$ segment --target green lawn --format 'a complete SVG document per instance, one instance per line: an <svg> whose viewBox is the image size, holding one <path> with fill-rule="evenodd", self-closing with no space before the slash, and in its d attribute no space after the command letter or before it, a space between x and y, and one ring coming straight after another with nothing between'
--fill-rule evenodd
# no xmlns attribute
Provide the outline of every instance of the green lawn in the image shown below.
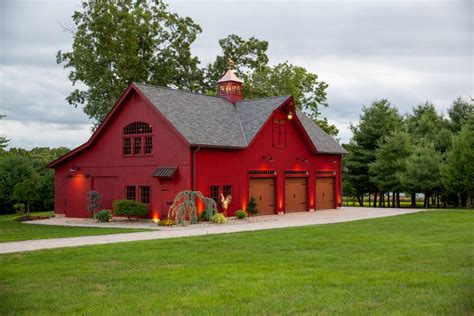
<svg viewBox="0 0 474 316"><path fill-rule="evenodd" d="M324 315L343 314L357 315L376 314L423 315L436 314L459 315L474 313L474 211L460 210L442 210L353 222L276 230L105 245L0 255L0 314L115 314L124 315L147 314L235 314L320 314Z"/></svg>
<svg viewBox="0 0 474 316"><path fill-rule="evenodd" d="M0 242L27 240L48 238L71 237L79 236L111 234L120 233L144 231L143 229L102 228L55 226L37 225L22 223L13 220L19 215L0 215ZM31 213L31 215L46 216L51 216L55 214L52 212L44 212L42 213Z"/></svg>

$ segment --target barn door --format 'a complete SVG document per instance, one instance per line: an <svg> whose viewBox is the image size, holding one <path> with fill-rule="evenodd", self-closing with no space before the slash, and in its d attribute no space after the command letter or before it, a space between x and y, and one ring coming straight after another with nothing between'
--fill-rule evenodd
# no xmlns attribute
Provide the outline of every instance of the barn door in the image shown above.
<svg viewBox="0 0 474 316"><path fill-rule="evenodd" d="M334 196L334 178L330 177L331 178L316 178L316 209L335 209Z"/></svg>
<svg viewBox="0 0 474 316"><path fill-rule="evenodd" d="M297 212L301 212L306 211L306 178L285 178L285 213Z"/></svg>
<svg viewBox="0 0 474 316"><path fill-rule="evenodd" d="M256 199L258 212L259 215L270 215L274 214L275 196L275 186L273 178L255 178L249 180L249 189L250 197L254 197Z"/></svg>
<svg viewBox="0 0 474 316"><path fill-rule="evenodd" d="M91 189L91 184L90 177L87 177L81 174L71 176L67 184L67 197L65 201L65 216L69 217L73 217L86 218L91 217L91 213L87 209L87 198L88 193Z"/></svg>

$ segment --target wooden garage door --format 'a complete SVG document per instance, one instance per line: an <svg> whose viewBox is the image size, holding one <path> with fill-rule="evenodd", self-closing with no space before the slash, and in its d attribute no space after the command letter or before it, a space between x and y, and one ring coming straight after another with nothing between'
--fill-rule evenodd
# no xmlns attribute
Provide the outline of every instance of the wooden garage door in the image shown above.
<svg viewBox="0 0 474 316"><path fill-rule="evenodd" d="M297 212L301 212L306 211L306 187L307 189L306 182L306 178L285 178L285 213Z"/></svg>
<svg viewBox="0 0 474 316"><path fill-rule="evenodd" d="M255 178L249 180L249 189L250 197L254 197L256 199L258 212L259 215L270 215L274 214L275 196L275 187L273 178Z"/></svg>
<svg viewBox="0 0 474 316"><path fill-rule="evenodd" d="M316 178L316 209L331 209L335 208L334 197L334 178Z"/></svg>

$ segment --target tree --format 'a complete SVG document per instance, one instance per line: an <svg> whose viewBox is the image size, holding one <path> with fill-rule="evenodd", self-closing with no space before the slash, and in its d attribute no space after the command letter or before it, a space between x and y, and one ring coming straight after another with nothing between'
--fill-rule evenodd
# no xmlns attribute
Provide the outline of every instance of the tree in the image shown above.
<svg viewBox="0 0 474 316"><path fill-rule="evenodd" d="M269 45L267 41L262 40L252 37L247 40L242 39L239 35L231 34L224 38L219 40L218 43L222 50L222 54L217 56L213 62L207 65L204 71L204 86L203 90L212 94L216 94L216 85L218 80L220 79L227 69L229 57L235 64L235 70L239 77L247 81L252 73L257 70L267 66L269 60L266 52Z"/></svg>
<svg viewBox="0 0 474 316"><path fill-rule="evenodd" d="M4 150L8 145L9 141L10 140L5 137L6 136L0 135L0 152ZM5 115L0 115L0 120L6 117Z"/></svg>
<svg viewBox="0 0 474 316"><path fill-rule="evenodd" d="M88 192L87 204L87 208L88 210L91 214L91 218L93 218L96 212L100 210L102 206L102 197L99 192L93 191L89 191L91 192Z"/></svg>
<svg viewBox="0 0 474 316"><path fill-rule="evenodd" d="M400 183L405 192L409 192L424 193L425 197L424 208L429 207L429 199L432 194L440 191L441 187L440 174L440 164L441 158L439 153L435 149L433 143L426 141L422 141L415 146L415 150L413 152L407 159L405 172L398 173Z"/></svg>
<svg viewBox="0 0 474 316"><path fill-rule="evenodd" d="M463 206L467 207L467 198L470 194L471 198L474 196L474 117L472 114L471 116L461 129L460 133L453 138L453 143L452 148L447 155L447 160L441 170L443 185L449 190L453 191L461 196L461 202Z"/></svg>
<svg viewBox="0 0 474 316"><path fill-rule="evenodd" d="M14 201L26 203L27 209L27 214L31 213L30 212L30 205L39 199L37 181L35 177L28 179L18 183L14 186L11 198Z"/></svg>
<svg viewBox="0 0 474 316"><path fill-rule="evenodd" d="M456 133L460 131L464 123L465 123L469 116L474 114L474 105L466 100L465 100L460 97L458 97L453 103L451 107L448 109L448 113L450 121L451 130Z"/></svg>
<svg viewBox="0 0 474 316"><path fill-rule="evenodd" d="M77 88L67 97L67 101L74 106L84 105L84 112L97 123L101 122L128 85L132 82L138 82L196 90L202 88L202 71L198 68L199 60L191 55L191 45L202 30L190 17L183 18L167 10L167 5L160 0L145 1L139 0L107 1L83 1L82 10L74 12L72 18L74 23L72 52L57 51L57 63L71 69L68 77L74 85L81 83L85 88Z"/></svg>
<svg viewBox="0 0 474 316"><path fill-rule="evenodd" d="M377 186L371 179L369 173L369 165L376 161L376 150L382 144L385 137L390 135L401 125L402 120L397 110L391 106L388 100L383 99L374 102L368 107L364 106L358 125L351 125L351 129L353 134L349 144L344 146L349 152L343 162L347 171L345 175L349 184L359 196L359 201L361 204L364 193L377 192ZM377 175L372 173L372 177Z"/></svg>
<svg viewBox="0 0 474 316"><path fill-rule="evenodd" d="M423 139L432 142L434 145L437 152L444 153L451 147L451 134L449 127L449 122L436 112L436 110L433 104L428 101L413 108L413 114L407 116L406 123L409 134L414 138L415 142Z"/></svg>
<svg viewBox="0 0 474 316"><path fill-rule="evenodd" d="M11 211L13 203L12 195L14 186L19 183L36 176L36 173L28 158L16 154L6 153L0 160L0 211L5 212Z"/></svg>
<svg viewBox="0 0 474 316"><path fill-rule="evenodd" d="M406 160L410 155L413 149L411 143L409 134L403 131L397 130L393 134L385 136L383 139L379 140L379 148L377 148L375 152L376 160L369 165L370 180L375 183L375 184L380 191L392 192L397 193L397 201L396 205L399 206L399 194L403 189L397 173L403 173L406 169Z"/></svg>
<svg viewBox="0 0 474 316"><path fill-rule="evenodd" d="M244 95L248 98L255 98L282 95L292 95L295 100L295 107L302 110L330 135L337 135L338 131L335 126L328 123L327 119L321 117L320 106L328 107L326 91L328 86L325 82L319 81L317 75L309 72L304 68L285 62L272 66L268 65L269 60L266 54L268 47L268 42L252 38L245 40L234 34L232 34L225 38L218 41L223 53L217 56L214 62L208 65L205 71L205 85L204 90L211 94L215 94L216 83L225 72L228 58L232 59L236 65L236 74L244 80L243 89Z"/></svg>

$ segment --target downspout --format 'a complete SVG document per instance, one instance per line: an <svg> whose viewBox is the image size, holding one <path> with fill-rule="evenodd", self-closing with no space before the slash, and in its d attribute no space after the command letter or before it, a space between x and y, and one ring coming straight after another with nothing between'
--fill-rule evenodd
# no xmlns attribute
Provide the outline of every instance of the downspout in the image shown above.
<svg viewBox="0 0 474 316"><path fill-rule="evenodd" d="M200 146L199 146L195 149L194 150L192 156L192 190L195 191L196 191L196 161L195 154L200 151Z"/></svg>

